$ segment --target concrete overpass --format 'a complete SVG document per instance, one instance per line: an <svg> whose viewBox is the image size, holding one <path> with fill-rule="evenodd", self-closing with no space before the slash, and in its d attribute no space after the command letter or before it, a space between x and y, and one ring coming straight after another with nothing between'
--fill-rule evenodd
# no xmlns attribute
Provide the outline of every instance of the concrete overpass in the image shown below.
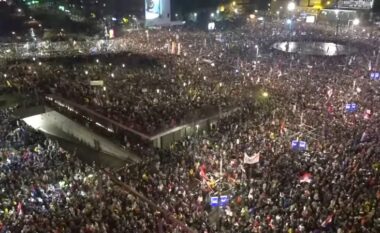
<svg viewBox="0 0 380 233"><path fill-rule="evenodd" d="M30 126L47 134L75 143L83 144L93 149L117 158L118 159L134 163L141 161L140 157L130 151L124 150L121 146L106 138L97 134L90 129L49 108L42 106L36 106L38 107L24 108L15 111L15 115L23 119Z"/></svg>

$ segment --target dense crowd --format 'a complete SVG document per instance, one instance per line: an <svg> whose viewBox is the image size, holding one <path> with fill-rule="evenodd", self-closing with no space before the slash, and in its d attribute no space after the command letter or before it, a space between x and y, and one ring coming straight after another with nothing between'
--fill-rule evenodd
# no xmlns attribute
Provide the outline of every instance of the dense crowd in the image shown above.
<svg viewBox="0 0 380 233"><path fill-rule="evenodd" d="M380 106L379 82L369 80L369 71L377 68L379 39L362 32L352 35L334 35L333 31L299 25L292 33L282 25L267 23L263 25L245 26L231 31L212 33L163 29L147 33L143 31L135 32L129 41L145 56L130 53L126 58L115 55L78 62L34 61L15 64L3 72L4 87L37 96L48 93L61 96L93 109L101 114L147 134L153 134L165 129L218 111L238 107L237 111L220 120L207 132L200 132L173 144L169 149L152 151L159 159L144 163L128 165L116 174L123 181L191 227L199 232L380 232L380 201L379 172L380 167L379 120L378 110ZM40 139L24 143L26 139L37 135L24 136L27 127L17 120L19 129L10 138L7 134L15 130L15 123L3 126L2 144L8 151L4 153L5 188L17 193L3 193L9 201L4 212L6 227L16 232L25 226L24 232L34 232L44 228L59 231L122 232L163 232L163 224L170 233L171 228L144 204L118 193L107 176L94 168L85 165L63 151L52 141ZM338 57L306 56L300 54L286 54L269 49L271 43L287 39L309 41L336 41L357 48L361 53ZM231 201L222 209L210 207L211 196L227 195ZM180 56L166 55L171 41L182 43ZM307 151L296 151L291 148L291 140L304 140L307 144ZM356 103L359 108L349 113L345 108L347 103ZM103 86L89 86L92 80L104 80ZM25 177L25 183L14 182L16 177ZM258 161L246 162L254 156ZM18 151L11 153L15 144Z"/></svg>
<svg viewBox="0 0 380 233"><path fill-rule="evenodd" d="M135 232L136 228L140 232L158 232L173 231L174 228L167 224L160 213L155 211L145 203L141 202L133 195L127 194L111 181L110 177L105 173L92 166L82 163L76 156L65 151L54 141L45 137L42 133L36 131L25 124L22 120L14 119L11 114L12 110L1 110L0 140L1 144L0 169L0 233L52 232L56 233L69 232L93 233L98 232Z"/></svg>

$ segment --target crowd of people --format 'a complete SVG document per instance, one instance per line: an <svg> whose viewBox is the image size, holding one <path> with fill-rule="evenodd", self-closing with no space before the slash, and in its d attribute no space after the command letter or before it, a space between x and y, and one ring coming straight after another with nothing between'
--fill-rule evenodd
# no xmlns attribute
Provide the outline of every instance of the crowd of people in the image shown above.
<svg viewBox="0 0 380 233"><path fill-rule="evenodd" d="M229 31L213 33L179 30L136 31L127 40L141 55L133 53L83 59L78 62L53 60L21 62L7 67L2 76L4 88L36 96L48 94L58 95L94 110L129 127L150 135L175 126L219 111L237 107L237 111L220 120L207 131L199 132L177 142L167 149L155 150L142 147L158 158L148 162L128 165L114 175L197 232L352 232L374 233L380 231L380 168L379 119L378 110L380 106L379 81L370 80L369 71L378 69L380 39L366 33L336 35L327 29L300 25L291 31L285 26L267 22L263 25L248 25ZM10 231L38 232L44 230L63 232L69 229L73 232L173 232L173 227L144 203L121 194L108 176L93 167L85 165L39 134L24 135L33 131L20 121L2 125L3 166L1 180L9 192L2 192L5 201L1 226ZM273 42L285 40L320 41L338 42L355 47L360 53L334 57L282 53L269 48ZM211 206L211 199L222 195L228 197L229 203L222 208ZM292 140L305 141L308 149L299 151L291 147ZM358 108L352 110L346 109L346 104L353 104ZM176 46L176 55L172 55L172 41ZM103 81L92 87L89 81ZM23 182L16 182L16 177L22 177Z"/></svg>
<svg viewBox="0 0 380 233"><path fill-rule="evenodd" d="M29 127L21 120L13 117L11 108L0 111L1 129L0 141L1 145L0 168L0 232L5 233L67 232L95 233L114 232L139 232L161 232L174 231L175 227L168 224L161 213L157 212L146 203L142 202L135 196L126 193L113 182L108 174L92 165L83 164L76 156L62 149L57 142L46 137L41 133Z"/></svg>

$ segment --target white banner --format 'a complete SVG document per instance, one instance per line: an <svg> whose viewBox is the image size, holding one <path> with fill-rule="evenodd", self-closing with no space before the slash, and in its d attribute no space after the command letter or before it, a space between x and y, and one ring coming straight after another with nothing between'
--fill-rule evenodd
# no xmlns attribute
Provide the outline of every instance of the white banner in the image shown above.
<svg viewBox="0 0 380 233"><path fill-rule="evenodd" d="M93 86L103 86L104 85L104 81L102 80L92 80L91 82L90 80L90 85Z"/></svg>
<svg viewBox="0 0 380 233"><path fill-rule="evenodd" d="M338 3L338 8L342 8L357 9L372 9L374 0L340 0Z"/></svg>
<svg viewBox="0 0 380 233"><path fill-rule="evenodd" d="M247 164L254 164L259 162L260 158L260 154L258 153L254 153L254 155L250 157L251 156L248 156L245 152L244 154L244 163Z"/></svg>

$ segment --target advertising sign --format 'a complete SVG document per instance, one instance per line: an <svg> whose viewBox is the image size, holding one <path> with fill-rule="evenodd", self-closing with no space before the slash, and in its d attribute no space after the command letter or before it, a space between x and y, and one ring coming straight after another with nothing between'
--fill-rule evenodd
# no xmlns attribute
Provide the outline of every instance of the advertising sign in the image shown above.
<svg viewBox="0 0 380 233"><path fill-rule="evenodd" d="M374 0L340 0L338 3L338 8L342 8L357 9L372 9Z"/></svg>
<svg viewBox="0 0 380 233"><path fill-rule="evenodd" d="M158 18L160 16L161 8L161 0L145 0L145 14L146 20L150 20Z"/></svg>

